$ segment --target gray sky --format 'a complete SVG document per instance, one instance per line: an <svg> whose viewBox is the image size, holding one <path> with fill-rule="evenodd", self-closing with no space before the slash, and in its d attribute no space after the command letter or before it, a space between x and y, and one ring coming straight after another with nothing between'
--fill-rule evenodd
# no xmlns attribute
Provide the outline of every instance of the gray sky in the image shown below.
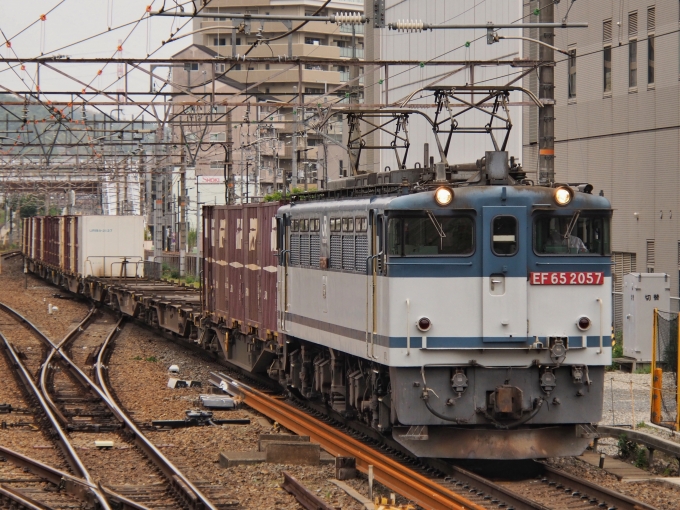
<svg viewBox="0 0 680 510"><path fill-rule="evenodd" d="M168 39L171 32L188 20L165 17L145 17L146 6L151 4L153 12L164 6L168 9L175 5L175 0L84 0L0 0L0 56L24 58L44 55L64 55L73 58L93 57L98 58L114 57L119 41L123 41L123 57L144 59L150 52L155 57L169 57L191 43L190 36L168 44L161 48L161 41ZM73 64L59 67L84 83L91 83L94 88L114 92L123 85L117 82L117 65ZM0 85L15 90L25 91L30 87L35 91L36 64L27 64L23 72L18 65L12 71L7 64L0 64ZM47 69L41 69L41 89L81 91L83 86ZM148 90L149 76L138 71L129 73L128 84L130 90ZM140 112L136 108L126 107L126 116ZM177 36L192 31L190 22ZM167 77L167 70L157 70L157 74ZM190 13L193 9L191 2L187 2L186 8ZM11 48L6 47L6 38L11 40ZM46 13L46 20L40 20L40 16ZM128 24L142 19L138 24Z"/></svg>

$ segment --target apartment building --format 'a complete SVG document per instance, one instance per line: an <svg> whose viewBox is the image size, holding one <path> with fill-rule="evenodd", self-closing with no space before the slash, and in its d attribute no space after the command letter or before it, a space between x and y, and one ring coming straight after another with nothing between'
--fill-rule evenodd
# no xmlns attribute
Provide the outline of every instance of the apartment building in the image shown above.
<svg viewBox="0 0 680 510"><path fill-rule="evenodd" d="M561 20L570 6L569 21L582 21L590 23L587 29L556 30L555 45L569 53L568 57L556 53L555 178L557 182L588 182L610 199L614 209L612 236L615 266L615 292L621 292L623 274L632 271L666 273L671 277L671 296L679 296L680 235L680 2L676 0L599 0L595 2L563 2L555 5L555 20ZM531 170L536 170L538 109L531 107L524 111L523 162ZM615 295L615 326L621 326L621 296ZM538 85L534 77L524 83L536 91ZM538 2L525 3L525 12L535 9ZM525 51L532 52L531 44L525 44ZM671 303L677 309L677 299Z"/></svg>
<svg viewBox="0 0 680 510"><path fill-rule="evenodd" d="M268 138L277 137L279 141L277 148L270 142L268 151L260 153L264 182L274 188L273 176L279 173L279 183L285 178L302 186L320 187L324 179L337 177L347 170L349 160L342 142L343 123L336 118L320 133L308 127L313 121L317 111L298 111L297 107L284 108L267 106L267 102L298 102L300 94L304 103L322 104L339 97L344 97L349 90L345 85L350 78L350 60L363 58L364 26L339 25L325 22L310 22L291 34L285 35L302 22L257 21L256 15L299 16L314 14L325 2L317 0L285 1L277 0L213 0L203 12L213 16L195 19L193 42L215 52L216 56L243 56L250 50L247 57L281 57L281 63L257 63L246 60L227 73L229 78L245 86L257 84L254 91L260 105L259 113L255 111L265 123L259 131ZM334 0L319 14L326 16L342 12L363 12L363 0ZM300 74L297 67L285 61L290 57L306 57L329 61L325 63L306 64ZM247 25L242 20L229 18L228 13L249 14L255 18ZM338 59L348 60L347 65L337 63ZM298 135L293 147L293 131ZM297 166L297 175L293 177L293 166Z"/></svg>

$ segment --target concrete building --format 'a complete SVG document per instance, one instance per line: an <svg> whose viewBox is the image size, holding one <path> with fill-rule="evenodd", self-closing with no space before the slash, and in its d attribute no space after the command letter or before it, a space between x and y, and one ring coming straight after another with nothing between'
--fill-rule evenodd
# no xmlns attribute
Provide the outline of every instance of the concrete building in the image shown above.
<svg viewBox="0 0 680 510"><path fill-rule="evenodd" d="M302 22L263 22L254 18L247 27L242 20L229 18L228 13L287 16L314 14L324 2L317 0L213 0L203 12L215 15L211 18L197 18L194 22L193 42L210 50L217 56L244 56L249 50L248 57L281 57L282 63L266 64L245 61L229 71L228 78L245 86L256 84L254 92L260 103L266 102L265 95L278 101L295 103L300 96L304 104L324 103L338 96L344 96L348 88L342 87L350 78L350 66L335 62L306 64L299 74L297 67L285 62L288 57L308 57L318 59L362 59L364 28L323 22L310 22L290 35L282 36ZM298 181L300 186L320 187L324 177L335 178L347 170L349 160L342 145L342 122L336 120L327 126L325 137L314 130L303 127L312 124L316 108L275 108L261 105L259 112L251 111L251 122L257 113L265 123L258 134L280 139L278 148L271 147L268 154L260 153L263 182L274 189L273 174L278 173L279 184L285 176L291 181ZM330 15L342 12L363 12L363 0L335 0L319 15ZM225 72L225 64L218 64L217 72ZM302 135L297 137L293 148L293 131ZM259 40L260 44L252 49L252 44ZM293 167L297 167L297 175L293 177ZM239 142L233 146L238 150Z"/></svg>
<svg viewBox="0 0 680 510"><path fill-rule="evenodd" d="M679 2L675 0L599 0L595 2L574 2L568 20L589 22L588 29L556 30L555 45L571 54L569 58L556 53L555 178L557 182L590 182L594 187L594 193L603 192L613 204L612 244L615 264L614 292L621 292L623 275L629 271L667 273L671 277L671 296L680 296L678 273L680 261L680 76ZM536 170L537 108L527 108L524 113L523 160L525 167ZM555 6L555 21L561 20L572 3L564 1ZM621 296L615 295L615 326L621 327ZM538 1L525 4L526 12L537 7ZM538 87L533 78L525 83L532 88ZM678 300L671 300L676 309Z"/></svg>
<svg viewBox="0 0 680 510"><path fill-rule="evenodd" d="M431 61L442 60L490 60L502 58L508 60L521 57L521 44L515 39L487 46L485 29L451 29L409 33L386 29L375 29L370 22L366 27L366 59ZM387 76L383 66L366 67L365 90L366 103L388 103L396 105L416 92L410 101L418 103L432 103L432 94L418 89L433 85L504 85L516 75L518 68L491 65L471 67L459 66L391 67ZM465 24L510 23L520 21L523 4L518 0L483 2L476 0L411 0L406 2L399 0L386 0L386 23L402 20L418 20L431 24ZM489 136L476 134L455 134L448 157L450 163L472 162L484 156L484 150L494 150ZM438 161L431 127L413 115L409 123L410 148L408 163L423 162L423 144L429 141L430 153ZM521 158L522 107L512 106L510 110L513 127L508 147L509 154ZM381 171L387 166L396 169L396 160L388 150L373 154L367 153L362 160L364 170ZM490 120L486 114L476 112L463 115L463 121L468 125L484 125ZM509 100L516 103L527 100L520 93L513 92ZM521 35L519 30L504 30L506 35ZM433 117L434 109L421 110ZM391 140L384 134L381 141L385 144Z"/></svg>

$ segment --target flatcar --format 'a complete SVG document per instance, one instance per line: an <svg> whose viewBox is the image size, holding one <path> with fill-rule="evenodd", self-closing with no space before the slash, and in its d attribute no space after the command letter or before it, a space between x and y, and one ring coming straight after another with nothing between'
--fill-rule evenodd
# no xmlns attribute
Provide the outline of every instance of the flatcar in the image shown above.
<svg viewBox="0 0 680 510"><path fill-rule="evenodd" d="M441 165L353 177L336 182L330 190L293 196L290 202L204 208L204 286L200 342L220 351L227 361L253 372L265 373L298 396L321 403L349 421L391 437L419 457L486 459L540 458L581 454L593 436L592 425L601 420L605 366L611 364L611 340L608 334L611 314L610 202L592 193L592 185L580 184L536 186L508 162L507 153L487 153L488 168L482 165L475 176L461 180Z"/></svg>

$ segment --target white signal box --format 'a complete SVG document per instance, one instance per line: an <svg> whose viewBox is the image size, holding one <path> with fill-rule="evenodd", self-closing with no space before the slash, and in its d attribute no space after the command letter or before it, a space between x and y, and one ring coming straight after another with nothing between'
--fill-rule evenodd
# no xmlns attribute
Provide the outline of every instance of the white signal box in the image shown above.
<svg viewBox="0 0 680 510"><path fill-rule="evenodd" d="M641 362L651 362L652 356L652 343L654 312L655 308L661 311L670 311L670 277L663 273L630 273L624 276L623 295L623 352L625 357L633 358Z"/></svg>

